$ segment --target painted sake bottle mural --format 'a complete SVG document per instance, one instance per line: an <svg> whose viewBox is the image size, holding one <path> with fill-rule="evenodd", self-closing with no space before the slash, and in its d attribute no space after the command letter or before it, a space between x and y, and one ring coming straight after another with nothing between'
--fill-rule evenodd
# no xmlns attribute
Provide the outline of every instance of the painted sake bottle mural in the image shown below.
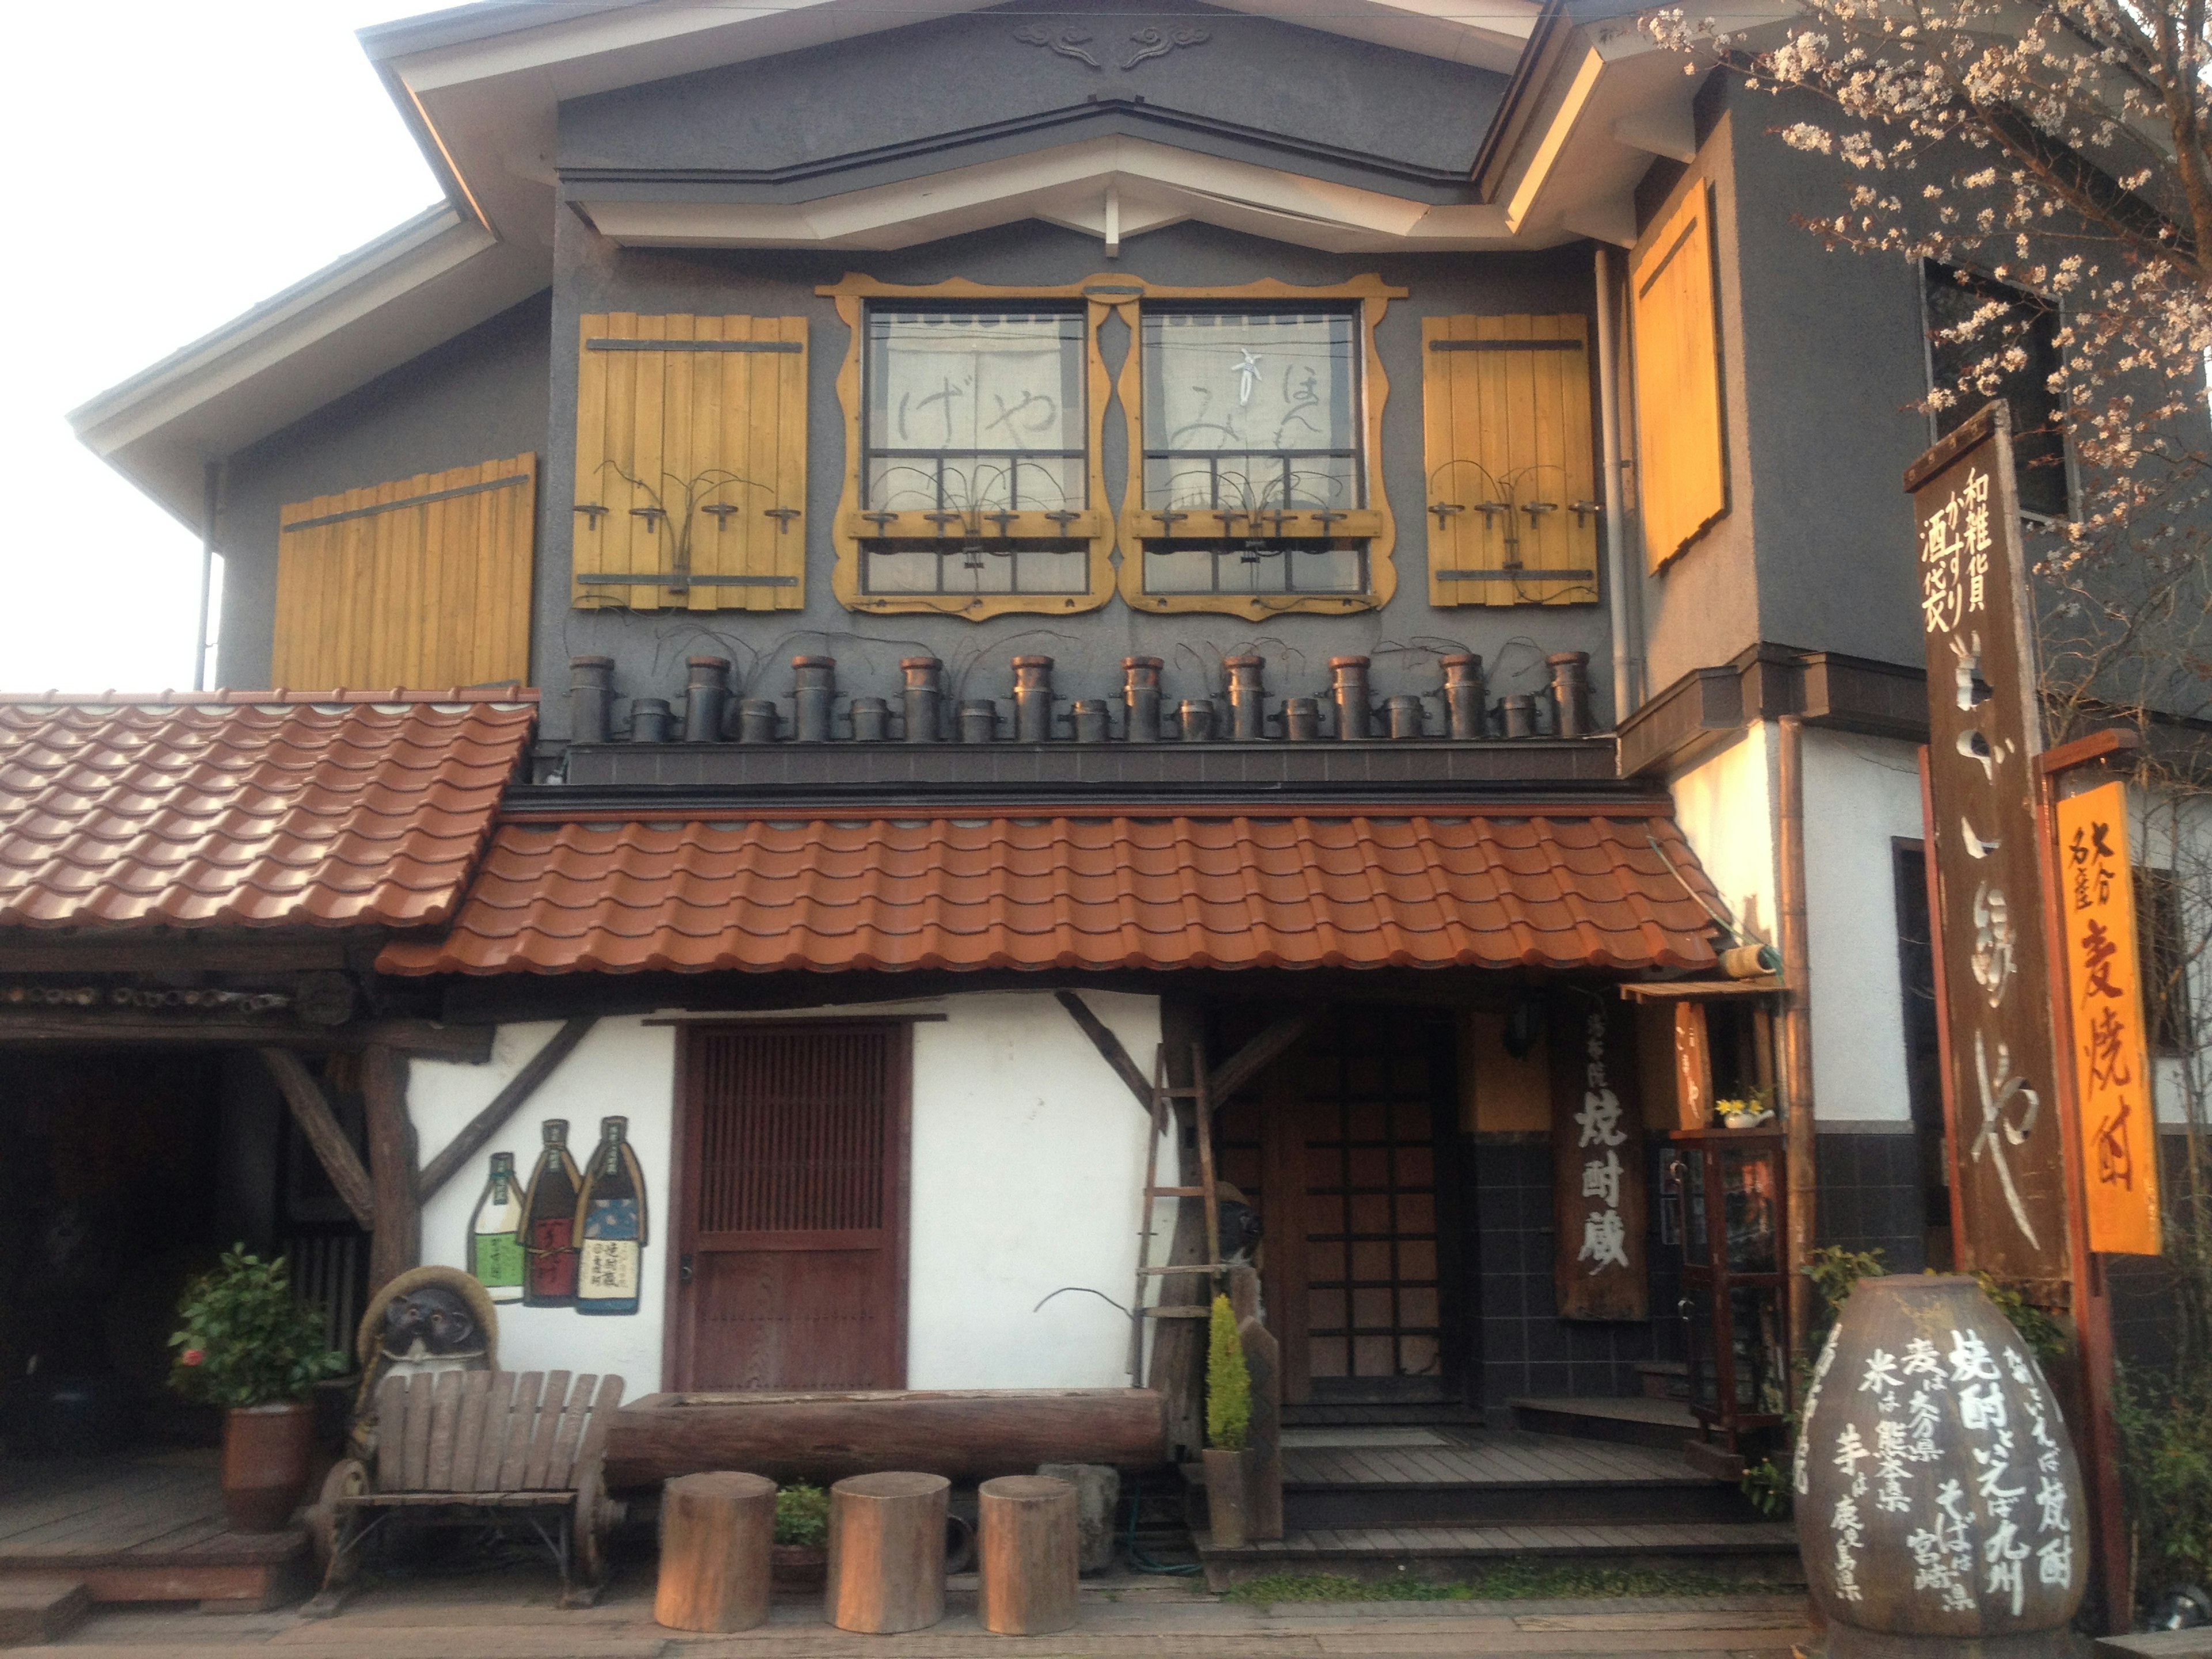
<svg viewBox="0 0 2212 1659"><path fill-rule="evenodd" d="M489 1179L471 1220L467 1259L471 1273L484 1286L495 1304L516 1303L522 1299L525 1257L521 1233L525 1214L512 1152L492 1153Z"/></svg>
<svg viewBox="0 0 2212 1659"><path fill-rule="evenodd" d="M581 1178L566 1146L568 1122L557 1119L545 1121L542 1127L544 1146L524 1202L526 1268L524 1304L534 1307L574 1306L576 1296L578 1260L574 1236Z"/></svg>
<svg viewBox="0 0 2212 1659"><path fill-rule="evenodd" d="M1810 1591L1829 1620L1830 1659L1922 1652L1924 1638L1978 1639L2014 1659L2073 1654L2068 1626L2087 1587L2088 1540L2081 1475L2053 1393L2014 1328L1970 1277L1922 1275L1860 1279L1817 1362L1795 1452L1794 1479L1801 1547Z"/></svg>
<svg viewBox="0 0 2212 1659"><path fill-rule="evenodd" d="M647 1238L644 1180L626 1135L627 1118L611 1115L603 1120L601 1140L592 1157L574 1213L574 1231L580 1247L576 1282L576 1306L580 1314L631 1315L639 1311L642 1250Z"/></svg>

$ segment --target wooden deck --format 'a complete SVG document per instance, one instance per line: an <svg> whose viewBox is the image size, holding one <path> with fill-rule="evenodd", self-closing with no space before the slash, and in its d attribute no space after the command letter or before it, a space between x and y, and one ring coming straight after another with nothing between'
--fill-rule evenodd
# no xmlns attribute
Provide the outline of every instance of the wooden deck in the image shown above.
<svg viewBox="0 0 2212 1659"><path fill-rule="evenodd" d="M297 1526L273 1534L231 1533L222 1516L215 1451L159 1452L101 1459L0 1463L0 1577L80 1582L94 1602L197 1601L207 1606L247 1610L270 1607L304 1589L308 1566L307 1534Z"/></svg>
<svg viewBox="0 0 2212 1659"><path fill-rule="evenodd" d="M1547 1486L1664 1487L1717 1484L1687 1469L1679 1451L1516 1431L1436 1431L1426 1443L1362 1443L1374 1438L1355 1428L1344 1431L1334 1445L1315 1444L1322 1431L1286 1431L1284 1456L1285 1486Z"/></svg>

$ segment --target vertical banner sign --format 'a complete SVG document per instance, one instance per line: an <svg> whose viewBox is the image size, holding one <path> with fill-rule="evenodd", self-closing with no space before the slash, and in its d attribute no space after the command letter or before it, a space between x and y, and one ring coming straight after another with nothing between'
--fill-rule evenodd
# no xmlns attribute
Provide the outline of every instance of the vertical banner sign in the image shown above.
<svg viewBox="0 0 2212 1659"><path fill-rule="evenodd" d="M2124 783L2116 781L2057 803L2061 915L2072 1020L2073 1055L2089 1248L2094 1252L2159 1255L2160 1237L2153 1080L2148 1055Z"/></svg>
<svg viewBox="0 0 2212 1659"><path fill-rule="evenodd" d="M2037 761L2044 747L2032 610L2022 550L2007 410L1994 402L1922 457L1905 474L1916 520L1929 702L1929 817L1936 891L1936 981L1946 1037L1954 1222L1964 1252L1960 1266L2046 1285L2069 1277L2062 1127L2055 1093L2050 970L2039 878Z"/></svg>
<svg viewBox="0 0 2212 1659"><path fill-rule="evenodd" d="M1642 1115L1637 1094L1632 1011L1616 998L1569 996L1555 1006L1550 1030L1553 1075L1555 1188L1555 1294L1559 1318L1618 1321L1649 1318L1646 1173Z"/></svg>

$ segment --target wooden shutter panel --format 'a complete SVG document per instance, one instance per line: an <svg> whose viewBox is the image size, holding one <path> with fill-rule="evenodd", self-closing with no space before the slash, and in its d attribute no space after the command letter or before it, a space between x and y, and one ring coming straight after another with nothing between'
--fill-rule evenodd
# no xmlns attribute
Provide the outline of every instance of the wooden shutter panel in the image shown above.
<svg viewBox="0 0 2212 1659"><path fill-rule="evenodd" d="M1631 264L1638 423L1638 486L1648 563L1656 572L1729 509L1722 421L1710 186L1701 185L1692 189Z"/></svg>
<svg viewBox="0 0 2212 1659"><path fill-rule="evenodd" d="M1595 496L1586 318L1568 316L1455 316L1423 319L1423 372L1431 602L1437 605L1589 603L1595 600L1599 514Z"/></svg>
<svg viewBox="0 0 2212 1659"><path fill-rule="evenodd" d="M528 679L529 609L535 517L536 456L526 454L322 496L282 507L271 680L279 686L438 689Z"/></svg>
<svg viewBox="0 0 2212 1659"><path fill-rule="evenodd" d="M581 319L572 550L575 604L588 607L797 610L804 605L807 360L805 318L601 313ZM685 574L692 580L629 586L587 581L586 577Z"/></svg>

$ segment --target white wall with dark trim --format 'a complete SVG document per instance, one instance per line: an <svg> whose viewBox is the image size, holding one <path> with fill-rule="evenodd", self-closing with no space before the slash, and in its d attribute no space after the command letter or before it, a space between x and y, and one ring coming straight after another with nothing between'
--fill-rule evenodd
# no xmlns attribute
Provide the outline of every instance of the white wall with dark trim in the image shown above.
<svg viewBox="0 0 2212 1659"><path fill-rule="evenodd" d="M978 994L899 1006L902 1012L944 1015L915 1025L909 1217L908 1385L915 1388L1124 1387L1129 1319L1103 1297L1127 1306L1133 1286L1148 1127L1142 1107L1048 990ZM671 1139L676 1084L677 1031L634 1015L603 1019L474 1160L423 1206L422 1261L465 1268L469 1225L495 1152L511 1152L524 1180L536 1162L544 1119L567 1118L572 1155L585 1164L607 1115L624 1115L647 1186L649 1230L638 1314L603 1317L507 1304L501 1308L501 1363L506 1369L619 1372L632 1399L660 1388L668 1261L672 1239ZM432 1158L559 1028L551 1021L501 1025L488 1065L419 1061L410 1068L409 1100L422 1163ZM1147 1073L1161 1036L1158 997L1086 992L1085 1000ZM1177 1179L1172 1141L1163 1141L1160 1182Z"/></svg>

